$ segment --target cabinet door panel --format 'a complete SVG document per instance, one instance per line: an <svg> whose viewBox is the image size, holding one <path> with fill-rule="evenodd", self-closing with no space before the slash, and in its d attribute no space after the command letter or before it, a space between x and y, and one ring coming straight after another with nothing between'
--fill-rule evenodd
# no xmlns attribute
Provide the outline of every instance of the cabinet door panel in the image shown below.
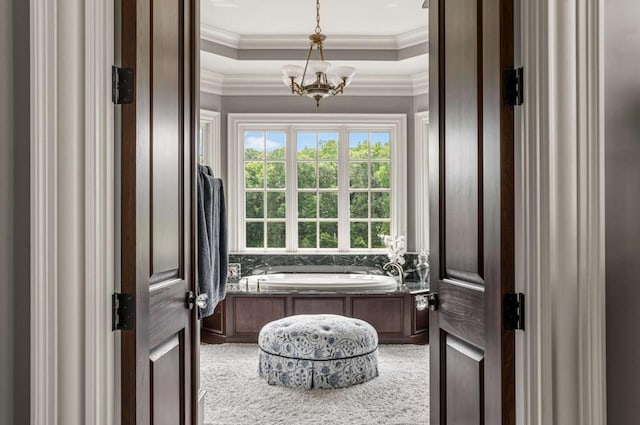
<svg viewBox="0 0 640 425"><path fill-rule="evenodd" d="M379 334L403 334L404 306L404 299L401 297L359 297L352 299L352 316L356 318L361 319L369 323L375 327Z"/></svg>
<svg viewBox="0 0 640 425"><path fill-rule="evenodd" d="M286 305L286 297L267 297L261 298L237 297L233 299L234 305L234 334L257 334L264 325L269 322L287 316Z"/></svg>

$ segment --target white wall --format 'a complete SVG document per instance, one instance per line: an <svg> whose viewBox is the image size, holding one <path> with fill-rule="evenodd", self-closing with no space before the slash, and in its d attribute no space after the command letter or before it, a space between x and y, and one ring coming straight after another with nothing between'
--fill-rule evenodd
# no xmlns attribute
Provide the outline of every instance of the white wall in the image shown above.
<svg viewBox="0 0 640 425"><path fill-rule="evenodd" d="M639 423L640 405L638 398L640 394L640 309L637 304L640 297L640 82L640 62L638 55L640 44L640 2L636 0L605 0L605 157L606 213L607 357L607 395L608 423L614 425L630 425Z"/></svg>
<svg viewBox="0 0 640 425"><path fill-rule="evenodd" d="M22 0L0 0L0 90L2 94L0 102L0 424L20 425L29 423L29 203L29 9L29 2Z"/></svg>
<svg viewBox="0 0 640 425"><path fill-rule="evenodd" d="M408 206L408 234L407 241L409 250L415 250L414 239L411 235L415 232L416 212L413 194L416 188L413 181L414 169L413 153L415 148L414 133L414 116L415 112L428 110L428 94L413 97L407 96L394 97L390 96L373 97L341 96L326 99L321 102L320 108L317 108L315 102L309 99L291 95L287 96L219 96L206 93L201 93L201 108L208 109L221 112L221 132L222 154L225 159L227 150L227 113L370 113L402 113L407 115L407 138ZM226 179L226 170L221 170L222 177Z"/></svg>

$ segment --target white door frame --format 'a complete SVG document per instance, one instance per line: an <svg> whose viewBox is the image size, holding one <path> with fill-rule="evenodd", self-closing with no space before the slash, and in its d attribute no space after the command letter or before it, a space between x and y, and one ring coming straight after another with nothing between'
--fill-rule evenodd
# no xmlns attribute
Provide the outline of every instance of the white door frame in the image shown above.
<svg viewBox="0 0 640 425"><path fill-rule="evenodd" d="M522 55L525 77L525 101L521 109L521 136L516 138L517 165L516 190L517 288L526 294L527 330L517 335L517 416L519 424L565 424L606 425L604 202L603 0L537 0L522 2L521 19Z"/></svg>
<svg viewBox="0 0 640 425"><path fill-rule="evenodd" d="M522 42L525 73L525 104L521 109L523 126L518 149L517 201L518 287L527 294L527 330L517 336L518 424L578 423L588 425L605 424L604 214L602 16L602 0L541 0L522 2ZM114 285L114 213L113 108L110 102L110 67L113 60L113 0L30 0L31 78L31 421L33 425L113 424L114 420L114 337L111 331L110 298Z"/></svg>
<svg viewBox="0 0 640 425"><path fill-rule="evenodd" d="M111 66L113 59L114 4L112 0L30 0L30 98L31 251L30 315L31 339L30 381L31 395L31 425L113 424L114 379L114 338L111 329L110 297L113 291L114 273L114 217L113 106L111 102Z"/></svg>

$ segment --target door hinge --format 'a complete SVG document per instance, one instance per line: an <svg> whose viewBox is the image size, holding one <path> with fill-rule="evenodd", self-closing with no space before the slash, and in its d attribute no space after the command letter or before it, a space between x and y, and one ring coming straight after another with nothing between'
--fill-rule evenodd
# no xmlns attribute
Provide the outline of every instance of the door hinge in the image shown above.
<svg viewBox="0 0 640 425"><path fill-rule="evenodd" d="M516 106L523 104L524 89L523 74L523 67L506 70L504 74L504 92L505 100L509 105Z"/></svg>
<svg viewBox="0 0 640 425"><path fill-rule="evenodd" d="M503 316L504 326L506 330L525 330L525 295L522 293L509 293L504 295L503 306Z"/></svg>
<svg viewBox="0 0 640 425"><path fill-rule="evenodd" d="M134 297L128 294L114 293L112 296L112 330L130 330L134 328L135 320L135 308Z"/></svg>
<svg viewBox="0 0 640 425"><path fill-rule="evenodd" d="M134 71L130 68L121 68L116 66L112 66L112 102L115 104L132 104L134 100Z"/></svg>

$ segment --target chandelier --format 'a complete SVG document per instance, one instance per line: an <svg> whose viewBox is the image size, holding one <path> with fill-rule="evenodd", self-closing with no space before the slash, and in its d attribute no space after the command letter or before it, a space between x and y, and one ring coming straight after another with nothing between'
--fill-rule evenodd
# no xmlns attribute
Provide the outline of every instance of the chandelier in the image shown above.
<svg viewBox="0 0 640 425"><path fill-rule="evenodd" d="M315 32L308 37L311 41L305 66L303 67L296 65L287 65L283 67L283 80L288 87L289 85L293 94L309 97L315 99L318 107L321 100L331 95L334 96L343 93L344 89L349 85L355 72L355 68L348 66L337 67L331 74L328 74L331 67L330 63L325 61L323 49L323 42L327 37L321 33L320 20L320 1L316 0L316 24ZM317 50L317 60L312 60L314 48Z"/></svg>

